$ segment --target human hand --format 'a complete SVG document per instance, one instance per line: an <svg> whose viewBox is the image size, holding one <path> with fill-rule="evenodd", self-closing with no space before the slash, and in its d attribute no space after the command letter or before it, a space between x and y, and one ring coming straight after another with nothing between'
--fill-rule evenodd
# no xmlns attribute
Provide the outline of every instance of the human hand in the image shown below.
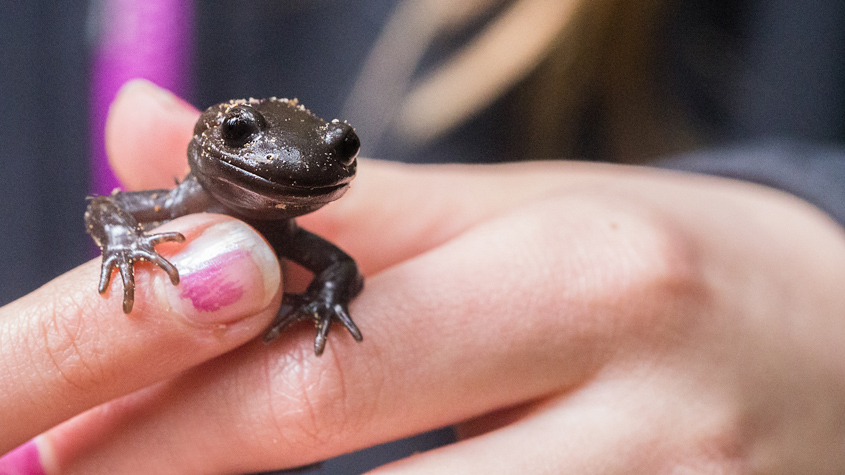
<svg viewBox="0 0 845 475"><path fill-rule="evenodd" d="M148 262L136 265L139 294L138 305L129 316L122 313L123 290L120 278L114 279L103 296L97 293L101 259L93 260L51 281L31 294L0 308L0 454L4 454L43 431L96 406L139 391L148 391L186 370L229 351L261 334L272 320L281 299L281 276L277 258L261 236L245 224L225 216L195 215L166 224L161 230L178 230L189 238L185 244L160 244L157 249L181 269L182 285L174 287L167 275ZM35 445L29 444L0 462L0 473L19 473L11 460L37 466ZM138 393L121 401L143 397ZM195 111L186 109L186 117L193 116Z"/></svg>
<svg viewBox="0 0 845 475"><path fill-rule="evenodd" d="M351 309L365 336L363 345L337 337L318 360L311 352L310 331L295 331L271 345L251 343L143 391L105 405L52 430L41 441L56 473L236 473L296 466L445 425L457 424L463 441L383 467L378 473L644 473L679 471L817 473L841 471L845 464L842 399L845 395L845 297L839 286L845 279L845 238L840 227L814 208L786 194L739 182L638 168L569 163L420 167L364 161L348 196L299 222L334 241L354 256L370 279ZM120 149L118 145L167 132L155 125L167 114L144 103L144 92L136 90L116 104L111 122L115 165L132 187L160 186L168 177L143 176L135 170L142 161L136 149ZM184 150L156 150L175 170L184 158ZM187 119L172 130L191 130Z"/></svg>

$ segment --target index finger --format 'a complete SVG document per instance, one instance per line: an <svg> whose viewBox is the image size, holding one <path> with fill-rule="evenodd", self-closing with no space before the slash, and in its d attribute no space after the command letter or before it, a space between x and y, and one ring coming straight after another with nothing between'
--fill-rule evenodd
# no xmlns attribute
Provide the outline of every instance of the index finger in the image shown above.
<svg viewBox="0 0 845 475"><path fill-rule="evenodd" d="M61 276L32 293L0 308L0 410L3 419L0 434L0 455L36 434L91 407L162 380L236 347L253 338L265 328L277 310L280 298L280 272L276 258L261 236L243 223L223 216L207 214L183 218L166 225L185 234L188 240L185 245L171 243L160 245L161 250L180 270L183 279L178 286L172 285L168 276L148 263L136 267L137 301L132 313L124 316L121 306L122 296L120 279L115 279L104 297L97 293L99 262L91 261Z"/></svg>
<svg viewBox="0 0 845 475"><path fill-rule="evenodd" d="M414 166L365 159L360 161L358 175L346 196L318 211L301 218L302 224L338 244L356 258L364 274L371 274L433 248L491 216L508 212L526 201L544 196L561 186L560 169L566 167L569 174L578 175L579 165L545 163L505 165L483 169L452 165ZM182 179L188 171L186 151L199 112L172 94L146 81L136 80L124 86L110 109L106 137L111 162L117 174L129 189L171 188L175 178ZM410 213L415 219L405 219ZM401 221L403 226L392 226Z"/></svg>

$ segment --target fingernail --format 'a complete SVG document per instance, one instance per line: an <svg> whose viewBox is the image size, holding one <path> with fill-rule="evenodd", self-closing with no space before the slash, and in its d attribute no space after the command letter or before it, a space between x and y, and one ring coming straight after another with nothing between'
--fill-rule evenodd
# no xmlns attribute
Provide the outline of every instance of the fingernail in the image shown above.
<svg viewBox="0 0 845 475"><path fill-rule="evenodd" d="M0 458L0 475L46 475L40 459L38 447L33 439L10 452Z"/></svg>
<svg viewBox="0 0 845 475"><path fill-rule="evenodd" d="M141 94L147 96L147 98L154 100L161 106L166 109L170 109L174 107L190 107L187 103L170 91L159 86L148 80L139 78L130 80L123 84L116 95L115 101L122 96L132 94Z"/></svg>
<svg viewBox="0 0 845 475"><path fill-rule="evenodd" d="M166 277L159 278L156 285L165 295L172 308L200 323L230 323L254 314L268 306L279 289L281 279L278 261L274 253L258 233L240 221L228 220L208 227L177 255L170 259L180 272L180 283L174 287Z"/></svg>

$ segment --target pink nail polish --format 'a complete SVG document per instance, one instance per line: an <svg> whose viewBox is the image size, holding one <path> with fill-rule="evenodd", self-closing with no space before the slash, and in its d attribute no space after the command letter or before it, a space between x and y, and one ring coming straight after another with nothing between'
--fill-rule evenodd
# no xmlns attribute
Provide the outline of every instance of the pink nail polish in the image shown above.
<svg viewBox="0 0 845 475"><path fill-rule="evenodd" d="M197 271L184 275L181 279L181 287L180 298L189 299L197 310L208 312L216 311L223 307L230 305L241 299L245 291L242 283L230 275L232 267L236 265L240 259L248 258L246 251L240 250L235 250L222 255L209 261L204 267Z"/></svg>
<svg viewBox="0 0 845 475"><path fill-rule="evenodd" d="M0 458L0 475L47 475L41 463L37 444L32 440L9 452Z"/></svg>
<svg viewBox="0 0 845 475"><path fill-rule="evenodd" d="M278 291L281 280L278 260L261 236L251 228L238 221L228 220L209 227L171 260L180 272L180 284L174 287L168 282L161 283L171 306L193 320L202 323L214 323L227 324L255 313L267 307Z"/></svg>

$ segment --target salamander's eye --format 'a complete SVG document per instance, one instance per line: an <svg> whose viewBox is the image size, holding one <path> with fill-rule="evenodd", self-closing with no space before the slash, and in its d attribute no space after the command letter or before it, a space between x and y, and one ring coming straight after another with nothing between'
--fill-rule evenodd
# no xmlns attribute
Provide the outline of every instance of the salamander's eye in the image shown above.
<svg viewBox="0 0 845 475"><path fill-rule="evenodd" d="M248 142L262 130L266 127L266 122L263 116L256 110L249 106L242 105L231 108L220 125L221 136L227 145L234 148L242 146Z"/></svg>

